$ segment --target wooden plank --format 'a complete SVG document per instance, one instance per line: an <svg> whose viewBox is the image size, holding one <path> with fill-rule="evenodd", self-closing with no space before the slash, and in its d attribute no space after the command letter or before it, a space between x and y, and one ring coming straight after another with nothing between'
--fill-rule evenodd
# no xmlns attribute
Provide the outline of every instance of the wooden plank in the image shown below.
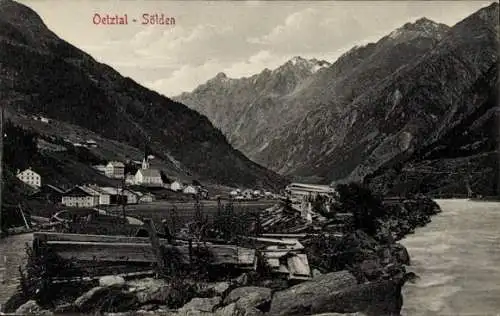
<svg viewBox="0 0 500 316"><path fill-rule="evenodd" d="M54 278L52 279L52 283L54 283L58 284L62 283L83 282L81 281L88 282L98 280L102 277L106 276L108 275L101 275L103 276L81 277L76 277L66 278L62 277ZM136 272L117 274L113 276L120 276L127 279L128 278L134 278L152 276L156 273L152 270L148 270L146 271Z"/></svg>
<svg viewBox="0 0 500 316"><path fill-rule="evenodd" d="M290 274L290 272L286 265L282 264L281 264L279 268L276 272L284 274Z"/></svg>
<svg viewBox="0 0 500 316"><path fill-rule="evenodd" d="M55 241L49 241L45 243L49 246L61 256L66 259L71 259L87 261L87 260L114 261L145 262L156 262L156 258L153 252L151 244L141 243L118 243L96 242ZM247 248L229 247L225 245L207 245L207 247L214 255L214 264L253 265L255 260L255 250ZM163 246L176 248L182 255L181 261L189 264L189 251L188 246L172 246L167 243Z"/></svg>
<svg viewBox="0 0 500 316"><path fill-rule="evenodd" d="M241 238L243 238L253 240L258 242L271 244L280 245L285 245L294 246L297 242L298 244L298 240L286 240L274 238L253 237L247 236L241 236Z"/></svg>
<svg viewBox="0 0 500 316"><path fill-rule="evenodd" d="M34 232L34 239L41 239L45 238L45 240L50 241L64 241L87 242L97 242L120 243L150 243L149 237L134 237L115 235L103 235L81 234L55 233L56 232ZM187 245L189 242L182 240L174 240L175 244L183 245ZM208 242L193 242L193 246L202 245L208 245L213 244ZM159 238L160 243L163 245L168 245L168 239Z"/></svg>
<svg viewBox="0 0 500 316"><path fill-rule="evenodd" d="M280 265L280 261L279 258L267 258L266 261L268 266L273 269L278 269Z"/></svg>
<svg viewBox="0 0 500 316"><path fill-rule="evenodd" d="M287 250L284 250L280 251L262 251L262 255L267 259L280 258L287 255L290 252Z"/></svg>
<svg viewBox="0 0 500 316"><path fill-rule="evenodd" d="M312 279L312 277L310 276L306 276L292 275L290 274L288 279L291 280L304 281L308 281Z"/></svg>
<svg viewBox="0 0 500 316"><path fill-rule="evenodd" d="M309 267L307 255L303 254L297 254L293 256L290 256L287 260L288 268L293 276L310 276L311 272Z"/></svg>
<svg viewBox="0 0 500 316"><path fill-rule="evenodd" d="M299 242L297 242L293 245L271 245L266 247L265 250L266 251L273 251L286 250L293 251L302 250L306 248Z"/></svg>
<svg viewBox="0 0 500 316"><path fill-rule="evenodd" d="M106 235L97 235L75 234L58 233L42 232L38 232L34 234L34 239L45 237L47 241L75 241L98 242L106 242L113 243L111 242L122 243L150 243L149 237L130 237L126 236Z"/></svg>

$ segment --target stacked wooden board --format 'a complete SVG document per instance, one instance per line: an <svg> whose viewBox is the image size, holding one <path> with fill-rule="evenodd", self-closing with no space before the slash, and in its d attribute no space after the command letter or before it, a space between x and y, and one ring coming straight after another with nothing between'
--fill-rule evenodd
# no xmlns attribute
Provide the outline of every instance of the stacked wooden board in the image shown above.
<svg viewBox="0 0 500 316"><path fill-rule="evenodd" d="M257 237L245 237L248 239L252 240L261 254L268 268L270 268L273 273L280 274L290 280L307 280L311 278L311 271L309 265L307 256L304 252L304 246L299 242L299 238L307 236L306 234L300 234L296 235L292 234L274 234L270 235L265 235Z"/></svg>
<svg viewBox="0 0 500 316"><path fill-rule="evenodd" d="M288 209L282 206L277 206L264 210L260 215L260 229L265 232L282 232L297 233L307 231L311 226L306 219L302 217L300 211L292 208Z"/></svg>
<svg viewBox="0 0 500 316"><path fill-rule="evenodd" d="M89 261L127 263L153 263L157 261L149 238L102 235L67 234L59 233L34 233L34 240L35 244L42 244L48 247L63 259L82 262ZM213 260L213 265L233 265L243 269L254 269L256 262L255 250L231 245L219 245L208 243L192 243L191 249L199 246L206 247L214 255ZM160 244L166 248L176 249L179 256L178 260L187 264L190 262L190 247L188 243L180 241L171 244L165 239L160 239Z"/></svg>

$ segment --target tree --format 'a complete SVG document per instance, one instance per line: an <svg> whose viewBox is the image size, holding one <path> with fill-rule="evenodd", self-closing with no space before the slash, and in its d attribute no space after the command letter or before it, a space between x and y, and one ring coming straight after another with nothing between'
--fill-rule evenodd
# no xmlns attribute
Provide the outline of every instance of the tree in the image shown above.
<svg viewBox="0 0 500 316"><path fill-rule="evenodd" d="M354 219L354 225L356 229L359 229L371 236L375 236L379 227L378 220L386 216L386 213L381 199L373 194L371 190L365 186L357 183L351 183L347 184L341 184L337 185L338 198L337 207L344 212L352 212Z"/></svg>
<svg viewBox="0 0 500 316"><path fill-rule="evenodd" d="M160 175L163 183L168 184L172 183L172 182L168 177L163 171L160 171Z"/></svg>
<svg viewBox="0 0 500 316"><path fill-rule="evenodd" d="M134 176L138 170L138 168L136 164L132 162L128 162L126 163L125 164L124 172L127 176L129 174L133 174Z"/></svg>

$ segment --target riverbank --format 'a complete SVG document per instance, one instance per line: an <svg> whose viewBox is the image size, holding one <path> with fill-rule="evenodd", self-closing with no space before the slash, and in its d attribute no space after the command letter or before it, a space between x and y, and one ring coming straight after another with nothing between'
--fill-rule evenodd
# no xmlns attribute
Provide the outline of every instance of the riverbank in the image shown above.
<svg viewBox="0 0 500 316"><path fill-rule="evenodd" d="M411 275L406 273L406 266L411 262L406 248L395 242L407 233L411 233L415 228L427 224L431 216L439 211L434 202L421 196L383 206L387 210L385 218L377 219L380 225L376 235L370 236L362 230L355 230L339 238L327 233L313 237L307 236L301 242L306 248L313 276L312 280L298 283L272 277L263 269L232 276L218 271L215 280L199 279L200 274L180 275L157 279L148 278L129 280L116 277L107 277L90 282L62 285L50 288L53 294L59 292L67 295L43 301L39 295L35 297L19 297L9 303L9 312L15 311L19 314L27 314L30 310L47 313L90 312L125 312L129 314L174 315L301 315L325 313L350 313L361 312L369 316L398 315L402 305L401 289ZM37 299L38 303L25 301Z"/></svg>

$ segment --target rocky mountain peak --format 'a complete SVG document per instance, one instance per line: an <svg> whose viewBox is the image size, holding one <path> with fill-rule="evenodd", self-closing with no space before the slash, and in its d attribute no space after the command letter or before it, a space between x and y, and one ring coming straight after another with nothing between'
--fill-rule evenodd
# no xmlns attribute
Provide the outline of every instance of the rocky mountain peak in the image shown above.
<svg viewBox="0 0 500 316"><path fill-rule="evenodd" d="M222 72L218 72L216 76L209 80L207 83L218 84L225 83L231 80L232 79L228 77L226 73Z"/></svg>
<svg viewBox="0 0 500 316"><path fill-rule="evenodd" d="M311 59L307 59L299 56L295 56L284 64L276 69L278 71L285 69L291 69L310 72L310 73L314 73L320 69L331 65L328 62L323 60L319 60L315 58Z"/></svg>
<svg viewBox="0 0 500 316"><path fill-rule="evenodd" d="M414 23L409 22L405 24L401 27L390 33L389 38L397 40L409 40L413 38L420 37L441 39L446 33L450 28L450 27L444 24L435 22L425 17L417 19Z"/></svg>
<svg viewBox="0 0 500 316"><path fill-rule="evenodd" d="M227 76L224 72L220 72L214 77L217 79L225 79L229 78Z"/></svg>

